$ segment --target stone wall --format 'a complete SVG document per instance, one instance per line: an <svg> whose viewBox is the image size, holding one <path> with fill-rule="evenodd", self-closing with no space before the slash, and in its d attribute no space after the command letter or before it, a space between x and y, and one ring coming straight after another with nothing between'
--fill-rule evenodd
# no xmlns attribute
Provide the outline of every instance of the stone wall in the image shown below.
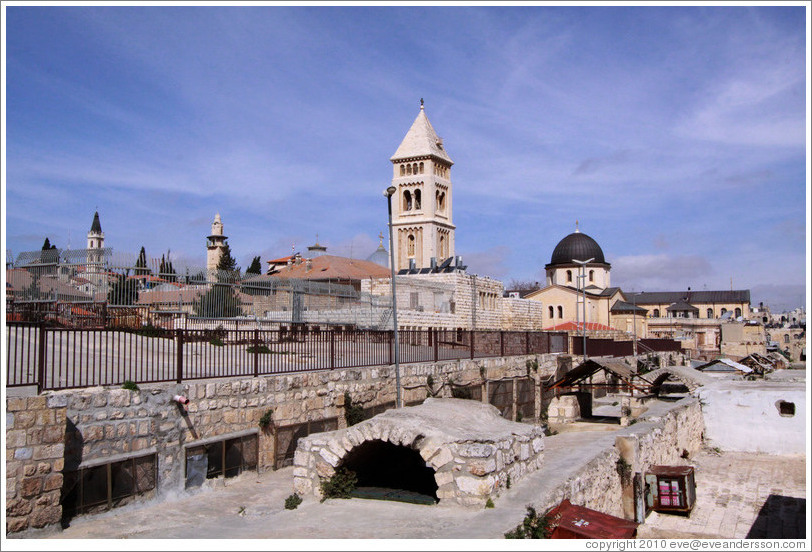
<svg viewBox="0 0 812 552"><path fill-rule="evenodd" d="M66 410L64 404L44 396L32 397L7 397L6 405L6 531L12 533L31 528L42 528L60 521L62 514L60 499L63 477Z"/></svg>
<svg viewBox="0 0 812 552"><path fill-rule="evenodd" d="M152 453L157 457L157 495L184 489L186 448L205 442L255 432L258 440L258 470L272 469L275 459L275 430L261 431L257 422L268 409L273 409L272 423L275 428L337 417L339 428L344 426L344 394L348 392L354 404L368 408L396 401L394 365L364 368L343 369L270 376L142 385L138 391L103 387L47 392L39 397L7 398L8 532L57 523L61 517L60 495L63 473L99 463ZM422 402L428 395L451 398L453 386L484 385L482 402L487 402L488 381L511 380L529 377L536 382L553 374L564 355L551 354L400 365L404 404ZM172 399L177 395L189 397L188 411ZM535 384L534 415L539 415L538 388ZM537 360L538 369L529 369L526 361Z"/></svg>

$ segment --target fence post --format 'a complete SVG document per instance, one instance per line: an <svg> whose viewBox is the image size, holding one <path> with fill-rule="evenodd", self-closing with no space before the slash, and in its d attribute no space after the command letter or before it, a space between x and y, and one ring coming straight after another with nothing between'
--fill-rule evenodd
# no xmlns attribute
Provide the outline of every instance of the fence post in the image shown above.
<svg viewBox="0 0 812 552"><path fill-rule="evenodd" d="M45 344L46 340L46 328L44 323L40 322L38 325L38 362L37 385L38 394L41 394L45 386L45 369L46 361L45 363L46 348Z"/></svg>
<svg viewBox="0 0 812 552"><path fill-rule="evenodd" d="M335 329L331 329L330 332L330 368L333 369L335 368Z"/></svg>
<svg viewBox="0 0 812 552"><path fill-rule="evenodd" d="M176 380L179 385L182 381L183 377L183 354L184 334L184 330L176 330Z"/></svg>
<svg viewBox="0 0 812 552"><path fill-rule="evenodd" d="M528 355L530 354L530 342L529 344L530 336L530 332L526 330L525 335L525 354Z"/></svg>
<svg viewBox="0 0 812 552"><path fill-rule="evenodd" d="M258 377L258 368L259 370L258 361L260 352L259 351L259 331L256 327L254 330L253 342L254 340L254 348L253 369L253 373L254 377Z"/></svg>
<svg viewBox="0 0 812 552"><path fill-rule="evenodd" d="M393 347L394 331L387 331L388 337L388 346L389 360L388 364L390 365L394 364L393 355Z"/></svg>
<svg viewBox="0 0 812 552"><path fill-rule="evenodd" d="M431 330L428 331L433 332L434 357L434 362L438 362L438 336L439 330L435 329Z"/></svg>

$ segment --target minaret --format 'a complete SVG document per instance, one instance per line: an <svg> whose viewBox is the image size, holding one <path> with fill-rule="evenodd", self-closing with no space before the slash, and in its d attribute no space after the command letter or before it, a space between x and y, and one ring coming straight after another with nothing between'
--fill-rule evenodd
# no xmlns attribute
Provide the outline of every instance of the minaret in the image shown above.
<svg viewBox="0 0 812 552"><path fill-rule="evenodd" d="M87 235L87 273L101 271L101 265L103 260L104 238L104 234L101 228L99 214L96 210L90 229Z"/></svg>
<svg viewBox="0 0 812 552"><path fill-rule="evenodd" d="M223 235L223 224L219 213L216 213L214 220L211 225L211 234L207 238L207 271L216 270L224 247L227 236Z"/></svg>
<svg viewBox="0 0 812 552"><path fill-rule="evenodd" d="M432 258L439 264L448 258L454 256L454 226L452 220L452 194L450 171L453 162L444 149L442 140L436 133L428 119L421 99L420 111L396 152L390 159L394 168L392 184L398 189L392 197L393 245L396 271L409 268L411 260L417 269L430 267Z"/></svg>

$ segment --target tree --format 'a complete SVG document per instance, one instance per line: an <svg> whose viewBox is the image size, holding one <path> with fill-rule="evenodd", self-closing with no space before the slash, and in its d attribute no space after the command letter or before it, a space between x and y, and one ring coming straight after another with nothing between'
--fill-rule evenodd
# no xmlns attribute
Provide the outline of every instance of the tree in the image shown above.
<svg viewBox="0 0 812 552"><path fill-rule="evenodd" d="M135 267L134 275L149 275L151 272L151 270L147 268L147 263L146 259L145 249L142 245Z"/></svg>
<svg viewBox="0 0 812 552"><path fill-rule="evenodd" d="M232 317L239 316L241 312L239 299L234 291L233 286L227 284L215 283L210 288L200 299L194 306L195 315L203 317L211 318Z"/></svg>
<svg viewBox="0 0 812 552"><path fill-rule="evenodd" d="M239 273L240 269L237 265L236 261L231 253L230 246L226 242L221 251L220 258L218 262L217 269L221 271L235 272L235 271Z"/></svg>
<svg viewBox="0 0 812 552"><path fill-rule="evenodd" d="M539 282L529 281L525 281L513 279L508 283L506 290L517 291L530 291L535 290L540 288Z"/></svg>
<svg viewBox="0 0 812 552"><path fill-rule="evenodd" d="M249 267L246 271L246 275L249 274L256 274L258 275L262 273L262 270L260 256L255 256L252 261L251 265Z"/></svg>
<svg viewBox="0 0 812 552"><path fill-rule="evenodd" d="M49 250L53 250L57 249L55 245L51 245L48 237L46 237L43 245L42 248L43 251Z"/></svg>
<svg viewBox="0 0 812 552"><path fill-rule="evenodd" d="M128 278L129 270L124 274L119 274L117 279L110 288L107 298L108 303L112 305L131 305L136 303L138 298L138 286L135 280Z"/></svg>
<svg viewBox="0 0 812 552"><path fill-rule="evenodd" d="M165 261L165 256L162 255L162 257L159 269L159 277L160 277L170 282L174 282L177 281L177 275L172 265L171 261L169 262Z"/></svg>

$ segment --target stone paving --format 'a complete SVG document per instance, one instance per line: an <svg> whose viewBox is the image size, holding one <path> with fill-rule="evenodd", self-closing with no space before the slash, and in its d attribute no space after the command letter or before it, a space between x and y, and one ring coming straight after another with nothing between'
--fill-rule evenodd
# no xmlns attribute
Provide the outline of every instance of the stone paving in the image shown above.
<svg viewBox="0 0 812 552"><path fill-rule="evenodd" d="M777 456L765 454L702 451L690 461L696 467L697 501L690 517L652 512L638 530L639 538L805 538L807 521L806 510L806 456Z"/></svg>

